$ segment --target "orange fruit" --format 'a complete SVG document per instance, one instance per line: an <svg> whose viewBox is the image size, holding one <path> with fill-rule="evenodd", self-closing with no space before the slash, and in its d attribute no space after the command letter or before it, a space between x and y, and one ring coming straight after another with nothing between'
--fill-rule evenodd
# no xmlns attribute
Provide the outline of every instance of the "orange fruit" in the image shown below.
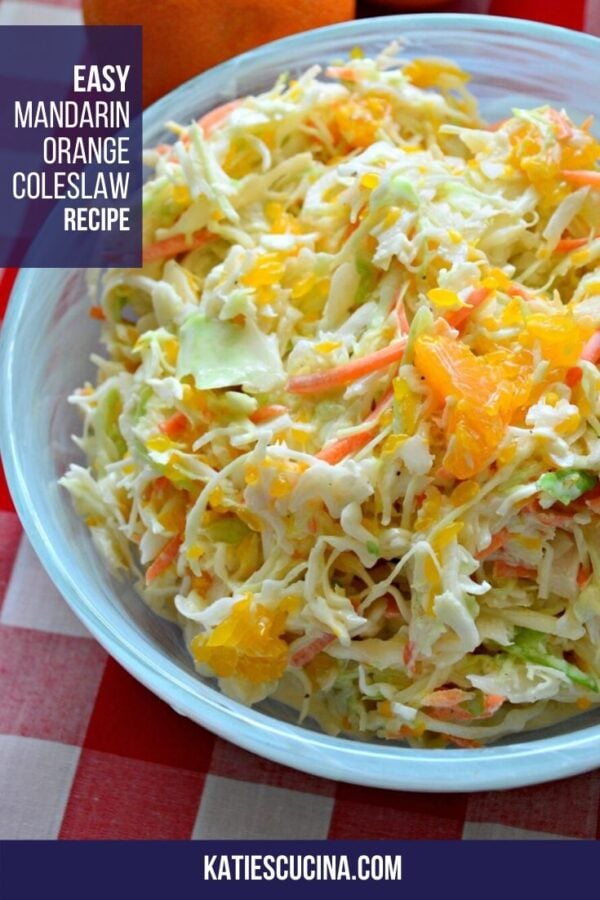
<svg viewBox="0 0 600 900"><path fill-rule="evenodd" d="M554 367L563 368L569 368L576 365L580 358L585 343L594 331L594 324L590 321L578 321L574 317L570 308L550 315L539 313L532 314L527 317L525 329L521 335L521 342L526 346L538 345L544 359L548 360Z"/></svg>
<svg viewBox="0 0 600 900"><path fill-rule="evenodd" d="M415 366L441 401L452 398L452 404L446 415L447 452L443 462L444 468L457 479L471 478L485 468L490 462L516 411L528 402L531 384L531 369L527 355L518 356L499 350L483 356L476 356L466 344L444 335L422 335L416 340L414 362Z"/></svg>
<svg viewBox="0 0 600 900"><path fill-rule="evenodd" d="M198 73L240 53L281 37L353 18L356 0L224 0L105 0L82 0L84 19L87 25L141 25L143 30L143 92L144 106L149 104Z"/></svg>
<svg viewBox="0 0 600 900"><path fill-rule="evenodd" d="M250 596L234 604L228 617L217 626L208 637L203 632L192 639L191 650L196 661L208 665L220 677L240 677L256 684L272 681L281 677L287 665L288 645L281 637L285 630L286 618L295 604L285 599L275 611L258 603L254 608Z"/></svg>

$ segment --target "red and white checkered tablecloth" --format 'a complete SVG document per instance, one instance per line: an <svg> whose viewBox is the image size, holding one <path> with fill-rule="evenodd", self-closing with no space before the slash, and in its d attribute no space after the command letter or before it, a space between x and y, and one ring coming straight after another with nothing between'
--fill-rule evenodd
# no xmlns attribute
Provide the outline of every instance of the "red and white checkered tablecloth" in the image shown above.
<svg viewBox="0 0 600 900"><path fill-rule="evenodd" d="M72 614L43 571L22 531L0 472L0 838L5 839L212 839L424 838L443 839L592 839L600 837L600 770L556 783L511 791L451 795L417 794L363 788L315 778L264 760L227 743L180 716L135 681L108 656ZM456 3L446 8L538 19L600 35L600 0L485 0ZM79 24L79 0L0 0L0 24ZM0 316L12 283L12 272L0 270Z"/></svg>

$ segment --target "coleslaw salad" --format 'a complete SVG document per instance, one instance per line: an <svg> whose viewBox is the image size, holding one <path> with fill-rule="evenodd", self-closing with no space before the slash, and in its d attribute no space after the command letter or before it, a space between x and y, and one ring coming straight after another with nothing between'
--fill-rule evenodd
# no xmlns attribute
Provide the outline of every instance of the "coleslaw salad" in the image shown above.
<svg viewBox="0 0 600 900"><path fill-rule="evenodd" d="M248 704L275 693L332 732L346 731L427 744L468 746L553 721L599 700L600 559L598 553L600 434L597 363L600 358L600 175L596 169L600 151L588 121L576 125L562 109L520 110L491 127L480 120L463 71L446 59L399 60L393 48L372 60L356 54L321 73L314 67L295 82L282 76L270 92L230 103L187 127L171 124L177 141L147 154L155 173L144 189L144 268L109 271L102 281L102 302L90 311L101 323L108 358L97 358L98 382L81 387L71 398L84 414L83 448L90 466L72 466L63 480L112 569L135 573L141 594L155 611L180 621L199 672L217 676L222 690Z"/></svg>

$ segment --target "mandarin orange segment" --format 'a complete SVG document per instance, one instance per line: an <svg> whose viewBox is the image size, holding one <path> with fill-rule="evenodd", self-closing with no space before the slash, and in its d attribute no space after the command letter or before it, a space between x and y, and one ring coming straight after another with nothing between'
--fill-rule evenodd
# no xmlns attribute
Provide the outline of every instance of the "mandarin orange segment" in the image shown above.
<svg viewBox="0 0 600 900"><path fill-rule="evenodd" d="M284 601L275 611L260 604L253 604L252 598L248 596L234 605L229 616L214 629L208 638L203 633L194 637L191 643L192 653L197 662L206 664L220 677L240 677L257 685L280 678L286 669L288 656L288 645L281 638L291 606Z"/></svg>
<svg viewBox="0 0 600 900"><path fill-rule="evenodd" d="M571 311L567 309L550 315L539 313L529 315L526 320L526 325L521 335L521 343L525 346L533 346L537 343L544 359L548 360L554 367L569 368L573 366L579 361L584 344L593 331L593 325L580 322L574 319Z"/></svg>
<svg viewBox="0 0 600 900"><path fill-rule="evenodd" d="M471 478L488 465L494 452L505 433L506 424L499 414L486 408L477 408L463 399L449 414L447 423L448 451L444 459L444 468L457 479L463 480Z"/></svg>
<svg viewBox="0 0 600 900"><path fill-rule="evenodd" d="M562 148L561 165L561 169L594 169L600 159L600 144L591 134L579 133L577 142L573 141Z"/></svg>
<svg viewBox="0 0 600 900"><path fill-rule="evenodd" d="M366 102L352 98L337 106L334 115L334 123L337 127L342 138L352 147L366 148L376 141L378 125L384 110L370 109ZM377 112L382 113L377 116Z"/></svg>
<svg viewBox="0 0 600 900"><path fill-rule="evenodd" d="M466 344L445 335L441 334L436 336L422 335L417 339L415 346L415 367L426 379L430 387L443 399L450 397L460 398L467 395L471 395L482 388L488 392L494 388L481 358L475 356Z"/></svg>
<svg viewBox="0 0 600 900"><path fill-rule="evenodd" d="M421 335L415 343L414 365L440 399L451 399L445 426L448 448L443 464L447 471L459 479L470 478L488 465L515 412L528 401L531 384L531 364L529 355L511 356L508 351L498 350L483 356L477 356L463 343L445 335Z"/></svg>

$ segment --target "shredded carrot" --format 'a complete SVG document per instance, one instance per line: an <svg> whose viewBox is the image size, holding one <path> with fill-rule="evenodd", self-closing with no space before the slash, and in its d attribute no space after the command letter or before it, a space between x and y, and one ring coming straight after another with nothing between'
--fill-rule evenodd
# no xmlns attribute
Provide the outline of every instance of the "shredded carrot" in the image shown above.
<svg viewBox="0 0 600 900"><path fill-rule="evenodd" d="M495 578L503 578L512 577L535 580L537 576L537 572L534 568L522 565L515 565L502 561L494 561L493 573Z"/></svg>
<svg viewBox="0 0 600 900"><path fill-rule="evenodd" d="M588 115L582 123L580 127L582 131L589 131L593 123L594 119L594 115Z"/></svg>
<svg viewBox="0 0 600 900"><path fill-rule="evenodd" d="M565 375L565 384L572 389L581 381L583 374L581 367L575 366L568 369Z"/></svg>
<svg viewBox="0 0 600 900"><path fill-rule="evenodd" d="M333 465L339 462L347 456L360 450L376 435L378 427L377 423L381 414L391 401L393 396L393 389L389 388L365 421L374 423L368 429L332 442L316 454L316 458Z"/></svg>
<svg viewBox="0 0 600 900"><path fill-rule="evenodd" d="M436 708L452 708L471 699L471 694L459 688L449 688L436 690L422 698L422 705L427 707Z"/></svg>
<svg viewBox="0 0 600 900"><path fill-rule="evenodd" d="M521 285L513 281L510 286L507 288L506 292L510 297L518 296L525 300L531 300L532 296L530 292L525 288Z"/></svg>
<svg viewBox="0 0 600 900"><path fill-rule="evenodd" d="M408 334L410 327L402 298L400 296L394 305L394 309L398 327L399 333L402 336Z"/></svg>
<svg viewBox="0 0 600 900"><path fill-rule="evenodd" d="M345 231L341 241L341 245L345 244L351 235L356 231L360 224L360 222L357 218L357 220L348 224Z"/></svg>
<svg viewBox="0 0 600 900"><path fill-rule="evenodd" d="M559 240L555 248L556 252L566 253L575 250L588 244L593 238L591 237L577 238L567 238Z"/></svg>
<svg viewBox="0 0 600 900"><path fill-rule="evenodd" d="M284 414L289 410L287 406L276 404L269 404L259 408L248 417L255 424L259 424L268 420Z"/></svg>
<svg viewBox="0 0 600 900"><path fill-rule="evenodd" d="M486 694L484 697L484 707L485 713L482 717L490 717L502 706L506 699L504 696L500 695Z"/></svg>
<svg viewBox="0 0 600 900"><path fill-rule="evenodd" d="M326 69L325 73L327 77L339 79L356 83L360 80L359 75L355 70L349 67L331 66Z"/></svg>
<svg viewBox="0 0 600 900"><path fill-rule="evenodd" d="M241 105L243 98L239 98L225 103L218 106L204 115L198 120L198 124L202 127L205 136L207 136L222 122L227 118L232 111Z"/></svg>
<svg viewBox="0 0 600 900"><path fill-rule="evenodd" d="M386 606L384 614L384 618L389 619L396 618L402 614L399 609L395 598L391 595L386 595Z"/></svg>
<svg viewBox="0 0 600 900"><path fill-rule="evenodd" d="M590 579L592 574L591 570L587 567L580 564L576 578L576 582L578 587L582 588L586 586Z"/></svg>
<svg viewBox="0 0 600 900"><path fill-rule="evenodd" d="M243 97L218 106L208 112L198 120L198 124L203 130L205 137L208 137L219 124L226 119L229 114L243 102ZM155 147L155 151L161 155L168 156L170 161L176 160L176 156L173 150L173 145L161 143ZM190 141L189 135L185 133L179 138L184 146L188 146Z"/></svg>
<svg viewBox="0 0 600 900"><path fill-rule="evenodd" d="M147 586L168 569L177 556L182 540L182 535L176 535L167 542L147 570L145 578Z"/></svg>
<svg viewBox="0 0 600 900"><path fill-rule="evenodd" d="M493 535L490 542L487 547L477 553L475 558L481 561L485 560L499 549L506 543L510 536L510 532L506 529L502 529Z"/></svg>
<svg viewBox="0 0 600 900"><path fill-rule="evenodd" d="M291 393L319 393L342 387L367 375L387 368L391 365L400 361L404 353L405 341L397 341L382 349L325 371L292 377L287 383L286 390Z"/></svg>
<svg viewBox="0 0 600 900"><path fill-rule="evenodd" d="M159 430L165 435L169 437L174 437L182 431L188 423L187 417L181 412L177 412L159 424Z"/></svg>
<svg viewBox="0 0 600 900"><path fill-rule="evenodd" d="M467 749L476 749L482 747L482 743L478 741L445 734L443 736L450 742L456 746L460 748Z"/></svg>
<svg viewBox="0 0 600 900"><path fill-rule="evenodd" d="M198 248L203 246L214 239L214 235L204 229L201 229L192 234L190 238L183 234L179 234L156 242L147 246L143 251L143 264L171 258Z"/></svg>
<svg viewBox="0 0 600 900"><path fill-rule="evenodd" d="M582 350L581 359L595 364L600 361L600 329L594 333L587 342Z"/></svg>
<svg viewBox="0 0 600 900"><path fill-rule="evenodd" d="M309 643L299 649L291 656L290 661L292 665L300 668L305 666L310 662L323 650L336 640L335 635L328 633L323 633L315 638Z"/></svg>
<svg viewBox="0 0 600 900"><path fill-rule="evenodd" d="M413 641L409 640L404 647L403 652L403 661L409 672L413 670L415 659L415 654L416 646Z"/></svg>
<svg viewBox="0 0 600 900"><path fill-rule="evenodd" d="M474 310L485 302L492 291L486 287L479 287L472 290L466 300L467 305L455 311L450 313L445 317L448 324L452 327L460 330Z"/></svg>
<svg viewBox="0 0 600 900"><path fill-rule="evenodd" d="M571 138L573 134L573 130L570 123L564 115L558 111L552 108L550 108L547 114L554 125L556 130L556 135L559 140L566 140Z"/></svg>
<svg viewBox="0 0 600 900"><path fill-rule="evenodd" d="M101 307L97 306L92 306L89 310L89 316L93 319L103 321L106 319L104 312Z"/></svg>
<svg viewBox="0 0 600 900"><path fill-rule="evenodd" d="M325 461L331 465L335 465L347 456L360 450L374 437L377 431L377 426L371 426L369 429L346 437L336 441L328 445L316 454L316 458Z"/></svg>
<svg viewBox="0 0 600 900"><path fill-rule="evenodd" d="M562 170L560 174L565 181L577 186L589 186L596 190L600 190L600 171L584 170Z"/></svg>
<svg viewBox="0 0 600 900"><path fill-rule="evenodd" d="M402 725L399 729L394 735L389 736L398 739L411 738L415 738L417 735L414 729L406 725Z"/></svg>
<svg viewBox="0 0 600 900"><path fill-rule="evenodd" d="M492 717L504 703L505 697L498 695L484 695L484 702L483 711L477 715L459 705L471 699L471 695L459 689L449 689L434 692L424 698L423 705L427 707L429 716L438 720L451 722L486 719Z"/></svg>
<svg viewBox="0 0 600 900"><path fill-rule="evenodd" d="M177 160L177 157L174 151L174 146L171 144L167 144L161 143L155 147L155 151L161 156L167 157L168 161L172 162ZM189 139L187 135L183 135L181 139L182 143L185 145L189 144Z"/></svg>

